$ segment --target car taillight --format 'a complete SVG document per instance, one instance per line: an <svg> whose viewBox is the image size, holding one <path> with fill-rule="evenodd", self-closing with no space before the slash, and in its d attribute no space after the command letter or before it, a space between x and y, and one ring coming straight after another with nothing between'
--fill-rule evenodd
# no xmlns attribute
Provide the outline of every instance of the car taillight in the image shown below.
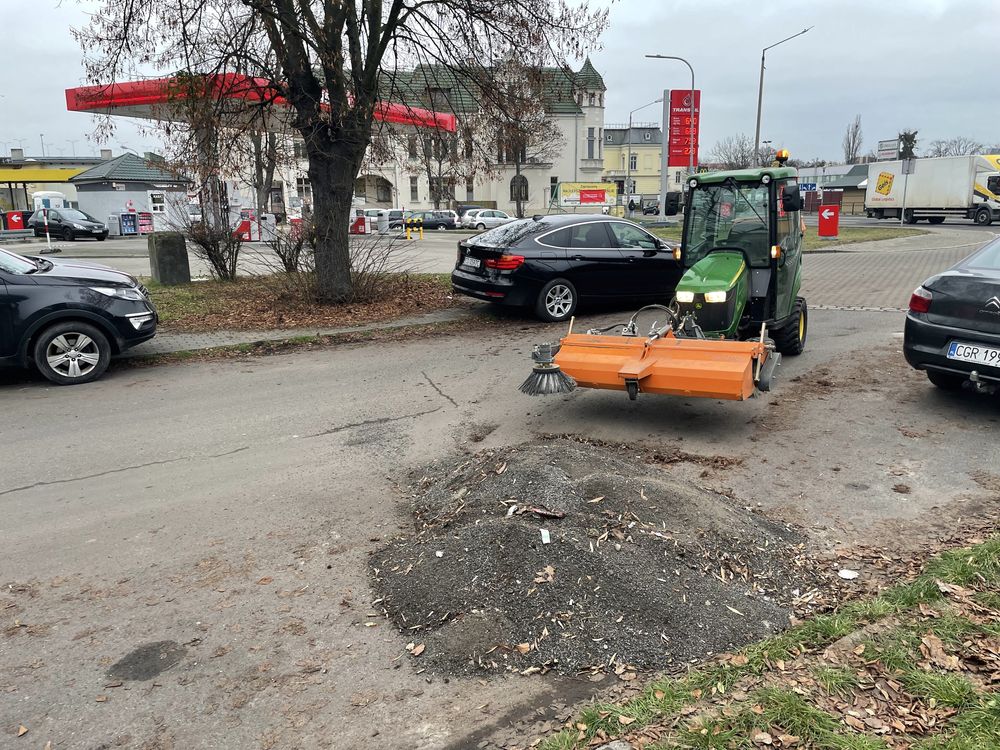
<svg viewBox="0 0 1000 750"><path fill-rule="evenodd" d="M489 258L485 260L486 267L499 270L514 270L520 267L525 261L524 256L518 255L503 254L498 258Z"/></svg>
<svg viewBox="0 0 1000 750"><path fill-rule="evenodd" d="M929 311L933 297L930 291L922 287L918 287L912 294L909 304L909 308L910 312L925 313Z"/></svg>

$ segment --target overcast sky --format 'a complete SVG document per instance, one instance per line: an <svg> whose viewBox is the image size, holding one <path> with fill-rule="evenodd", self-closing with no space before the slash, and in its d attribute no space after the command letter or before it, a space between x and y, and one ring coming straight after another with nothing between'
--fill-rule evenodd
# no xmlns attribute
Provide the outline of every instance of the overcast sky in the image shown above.
<svg viewBox="0 0 1000 750"><path fill-rule="evenodd" d="M611 5L611 23L592 59L608 86L606 123L627 121L629 110L658 98L664 88L688 88L688 69L679 62L644 59L646 52L686 57L695 68L696 86L702 90L702 150L708 152L718 138L741 132L754 135L760 49L810 25L810 32L768 52L761 137L801 158L841 159L841 138L848 122L861 113L864 133L864 152L906 127L918 128L920 143L962 134L990 144L1000 143L1000 100L997 93L996 55L1000 48L1000 11L995 0L831 0L806 4L773 0L751 3L734 0L619 0ZM0 147L5 154L21 140L29 155L41 151L39 135L44 134L47 154L91 153L101 146L87 139L94 126L90 115L66 112L63 89L84 83L79 50L68 29L86 23L85 8L73 0L0 0L0 27L5 30L0 59L5 81L0 88ZM119 131L105 146L120 152L119 143L141 152L158 145L128 118L118 118ZM659 104L635 114L636 121L660 121Z"/></svg>

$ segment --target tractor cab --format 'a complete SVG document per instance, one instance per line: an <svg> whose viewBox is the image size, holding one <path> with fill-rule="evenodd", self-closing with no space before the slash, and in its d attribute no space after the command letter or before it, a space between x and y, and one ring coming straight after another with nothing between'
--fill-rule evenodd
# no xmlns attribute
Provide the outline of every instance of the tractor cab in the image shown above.
<svg viewBox="0 0 1000 750"><path fill-rule="evenodd" d="M690 313L707 335L741 338L759 334L762 323L773 330L782 328L793 314L801 279L801 197L798 189L796 169L781 166L700 174L690 178L680 258L686 270L677 287L677 303L683 313Z"/></svg>

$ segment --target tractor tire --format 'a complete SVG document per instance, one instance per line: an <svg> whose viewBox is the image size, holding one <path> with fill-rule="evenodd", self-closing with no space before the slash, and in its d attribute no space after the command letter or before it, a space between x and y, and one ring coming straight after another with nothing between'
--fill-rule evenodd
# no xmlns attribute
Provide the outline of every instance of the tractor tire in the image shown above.
<svg viewBox="0 0 1000 750"><path fill-rule="evenodd" d="M964 376L943 372L931 370L927 370L926 373L930 382L938 388L947 391L960 391L966 379Z"/></svg>
<svg viewBox="0 0 1000 750"><path fill-rule="evenodd" d="M808 332L808 310L805 298L798 297L795 301L792 314L785 326L772 332L777 351L784 355L795 356L801 354L804 349Z"/></svg>

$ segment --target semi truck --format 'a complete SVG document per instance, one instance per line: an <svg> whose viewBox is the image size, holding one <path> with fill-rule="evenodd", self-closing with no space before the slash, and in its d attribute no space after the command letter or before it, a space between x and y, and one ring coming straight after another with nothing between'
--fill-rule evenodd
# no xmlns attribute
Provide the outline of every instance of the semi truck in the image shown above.
<svg viewBox="0 0 1000 750"><path fill-rule="evenodd" d="M931 224L940 224L947 218L971 219L978 225L985 226L1000 220L1000 154L910 159L912 170L908 175L904 166L908 163L901 160L870 163L869 168L865 202L866 215L870 218L900 218L906 223L912 224L924 218Z"/></svg>

